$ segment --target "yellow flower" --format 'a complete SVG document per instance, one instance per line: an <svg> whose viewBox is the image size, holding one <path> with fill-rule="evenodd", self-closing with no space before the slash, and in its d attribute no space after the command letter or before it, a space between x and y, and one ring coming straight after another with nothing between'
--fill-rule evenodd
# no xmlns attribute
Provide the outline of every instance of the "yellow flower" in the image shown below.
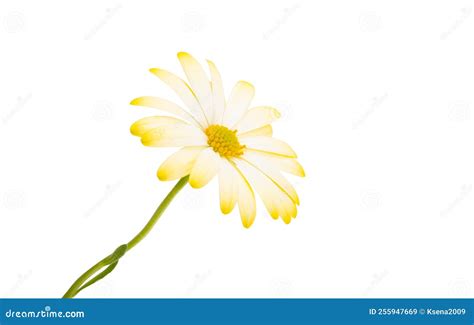
<svg viewBox="0 0 474 325"><path fill-rule="evenodd" d="M207 61L210 73L210 80L201 65L189 53L179 52L178 57L189 83L166 70L155 68L149 70L174 90L186 106L187 110L170 101L156 97L147 96L134 99L130 104L155 108L175 116L151 116L136 121L131 127L131 134L140 137L144 146L159 147L183 147L162 163L158 170L158 178L163 181L174 180L189 175L189 184L194 188L202 188L217 174L219 185L221 211L227 215L238 204L243 225L248 228L252 225L256 214L256 204L253 188L257 191L269 213L275 219L281 217L286 224L297 215L298 195L293 187L282 174L281 171L304 177L304 170L296 159L296 154L288 144L272 137L271 123L281 116L275 108L264 106L249 108L254 95L254 87L248 82L240 81L234 86L228 99L225 99L221 75L212 61Z"/></svg>

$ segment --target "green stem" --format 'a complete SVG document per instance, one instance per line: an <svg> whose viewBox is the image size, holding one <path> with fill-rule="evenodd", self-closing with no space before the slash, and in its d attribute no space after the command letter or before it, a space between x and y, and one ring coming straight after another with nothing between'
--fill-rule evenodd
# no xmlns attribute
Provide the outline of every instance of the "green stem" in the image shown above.
<svg viewBox="0 0 474 325"><path fill-rule="evenodd" d="M177 194L188 182L189 176L184 176L186 177L181 178L161 203L151 218L145 226L133 239L128 242L127 247L127 251L131 250L135 246L143 239L147 236L165 210Z"/></svg>
<svg viewBox="0 0 474 325"><path fill-rule="evenodd" d="M131 240L127 244L119 246L114 252L97 263L79 277L64 295L63 298L73 298L79 291L103 278L110 273L123 255L134 247L147 236L163 213L177 194L188 182L189 176L181 178L160 204L148 222L140 232ZM113 265L86 283L85 282L95 274L105 267L109 266Z"/></svg>

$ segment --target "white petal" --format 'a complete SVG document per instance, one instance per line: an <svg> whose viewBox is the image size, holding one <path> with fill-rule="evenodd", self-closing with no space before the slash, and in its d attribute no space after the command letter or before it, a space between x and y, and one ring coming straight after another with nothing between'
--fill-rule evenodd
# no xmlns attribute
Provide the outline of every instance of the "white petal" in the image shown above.
<svg viewBox="0 0 474 325"><path fill-rule="evenodd" d="M249 149L245 149L245 157L246 157L253 161L263 160L275 166L278 170L298 176L303 177L305 176L305 172L302 166L298 162L295 158L290 158L277 155L260 151L256 151Z"/></svg>
<svg viewBox="0 0 474 325"><path fill-rule="evenodd" d="M248 110L243 117L232 129L237 129L239 134L248 131L259 128L266 125L270 124L280 117L281 115L275 108L267 106L259 106Z"/></svg>
<svg viewBox="0 0 474 325"><path fill-rule="evenodd" d="M154 108L170 113L185 120L186 121L192 123L197 126L200 126L199 122L189 113L185 110L176 104L167 100L161 98L149 96L140 97L135 99L131 101L130 105L142 106Z"/></svg>
<svg viewBox="0 0 474 325"><path fill-rule="evenodd" d="M219 182L220 206L222 213L226 214L230 213L233 209L238 199L238 191L239 181L240 175L227 159L221 157L221 164L220 169L218 174Z"/></svg>
<svg viewBox="0 0 474 325"><path fill-rule="evenodd" d="M236 178L238 185L238 205L242 223L245 228L249 228L253 223L255 219L256 213L256 205L255 196L253 191L249 183L243 174L235 164L232 165L240 175Z"/></svg>
<svg viewBox="0 0 474 325"><path fill-rule="evenodd" d="M176 118L165 116L149 116L151 117L146 117L139 120L132 124L130 130L133 135L138 136L142 136L147 132L152 129L163 126L180 124L183 125L190 125L185 122Z"/></svg>
<svg viewBox="0 0 474 325"><path fill-rule="evenodd" d="M189 146L207 146L207 138L203 132L198 128L194 126L177 124L177 125L166 126L158 127L147 132L143 135L141 141L145 146L158 147L166 147Z"/></svg>
<svg viewBox="0 0 474 325"><path fill-rule="evenodd" d="M283 156L295 158L298 156L296 154L289 145L282 141L271 137L254 136L256 137L247 137L239 138L239 142L247 147L247 148L276 154Z"/></svg>
<svg viewBox="0 0 474 325"><path fill-rule="evenodd" d="M164 161L159 168L157 172L157 175L160 180L165 181L178 179L190 174L192 168L194 164L199 153L207 147L201 146L199 147L185 147L173 154Z"/></svg>
<svg viewBox="0 0 474 325"><path fill-rule="evenodd" d="M212 124L223 124L223 117L226 105L225 100L223 85L220 73L213 62L209 60L207 60L209 67L211 78L212 100L212 105L213 115Z"/></svg>
<svg viewBox="0 0 474 325"><path fill-rule="evenodd" d="M193 167L190 174L189 183L193 188L200 188L204 186L216 175L219 170L220 162L220 156L210 148L206 148L199 154Z"/></svg>
<svg viewBox="0 0 474 325"><path fill-rule="evenodd" d="M238 134L238 138L247 137L266 136L271 137L273 133L273 130L271 125L265 125L265 126L242 133Z"/></svg>
<svg viewBox="0 0 474 325"><path fill-rule="evenodd" d="M255 91L253 86L249 83L244 81L239 81L234 87L228 100L224 114L224 126L230 127L234 126L243 116L247 110L254 96Z"/></svg>
<svg viewBox="0 0 474 325"><path fill-rule="evenodd" d="M238 159L234 159L238 167L253 186L254 186L271 216L276 219L280 216L285 223L290 223L292 218L296 217L297 211L296 206L292 200L277 186L265 175L244 160Z"/></svg>
<svg viewBox="0 0 474 325"><path fill-rule="evenodd" d="M178 53L178 58L186 75L191 87L195 94L198 100L206 115L208 121L212 121L212 111L211 102L212 102L210 81L209 80L201 65L189 54L185 52Z"/></svg>
<svg viewBox="0 0 474 325"><path fill-rule="evenodd" d="M277 166L270 163L247 154L245 154L240 158L247 162L266 176L277 186L290 197L295 204L299 205L299 198L296 191L292 185L288 181L280 172L277 167Z"/></svg>
<svg viewBox="0 0 474 325"><path fill-rule="evenodd" d="M208 127L208 121L204 112L197 98L194 93L190 87L185 81L173 74L165 70L156 68L153 68L149 71L158 77L177 93L183 102L190 110L195 119L198 120L202 127Z"/></svg>

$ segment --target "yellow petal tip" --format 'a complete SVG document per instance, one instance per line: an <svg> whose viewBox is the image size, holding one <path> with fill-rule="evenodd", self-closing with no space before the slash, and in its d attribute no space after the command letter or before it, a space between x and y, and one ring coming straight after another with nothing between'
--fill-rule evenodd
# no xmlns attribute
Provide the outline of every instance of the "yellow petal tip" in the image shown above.
<svg viewBox="0 0 474 325"><path fill-rule="evenodd" d="M189 53L185 52L178 52L177 55L178 58L186 57L190 57L191 55Z"/></svg>
<svg viewBox="0 0 474 325"><path fill-rule="evenodd" d="M280 118L281 117L281 113L276 109L273 110L274 115L276 118Z"/></svg>
<svg viewBox="0 0 474 325"><path fill-rule="evenodd" d="M249 82L242 80L241 80L238 82L248 87L253 89L254 91L254 86Z"/></svg>
<svg viewBox="0 0 474 325"><path fill-rule="evenodd" d="M139 132L138 132L136 124L135 123L131 125L130 130L131 134L135 136L139 136L138 135Z"/></svg>
<svg viewBox="0 0 474 325"><path fill-rule="evenodd" d="M288 223L289 225L291 221L291 217L289 218L285 217L281 219L283 220L283 222L288 225Z"/></svg>
<svg viewBox="0 0 474 325"><path fill-rule="evenodd" d="M130 103L130 105L139 105L140 101L140 98L137 98L133 99Z"/></svg>
<svg viewBox="0 0 474 325"><path fill-rule="evenodd" d="M141 138L141 143L145 146L149 146L150 144L150 140L148 139L144 136Z"/></svg>
<svg viewBox="0 0 474 325"><path fill-rule="evenodd" d="M251 227L253 223L255 218L253 217L249 219L247 218L242 218L242 215L241 217L241 221L243 226L248 229L249 228Z"/></svg>
<svg viewBox="0 0 474 325"><path fill-rule="evenodd" d="M296 167L295 170L295 175L299 176L300 177L304 177L306 176L305 171L302 165L296 161L295 162Z"/></svg>
<svg viewBox="0 0 474 325"><path fill-rule="evenodd" d="M242 222L244 228L249 229L251 227L252 223L246 223Z"/></svg>
<svg viewBox="0 0 474 325"><path fill-rule="evenodd" d="M222 206L221 204L220 208L222 213L226 215L230 213L233 210L228 206Z"/></svg>
<svg viewBox="0 0 474 325"><path fill-rule="evenodd" d="M204 185L200 183L195 181L195 180L190 178L189 181L190 186L193 188L198 189L202 187Z"/></svg>
<svg viewBox="0 0 474 325"><path fill-rule="evenodd" d="M157 178L161 181L166 181L167 179L167 177L165 176L167 176L165 172L162 171L164 170L158 169L157 174Z"/></svg>

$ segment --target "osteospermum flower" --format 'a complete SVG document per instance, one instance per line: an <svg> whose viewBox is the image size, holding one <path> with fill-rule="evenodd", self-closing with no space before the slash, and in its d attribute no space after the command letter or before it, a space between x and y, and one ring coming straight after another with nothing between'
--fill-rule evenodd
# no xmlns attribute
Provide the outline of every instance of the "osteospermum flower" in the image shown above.
<svg viewBox="0 0 474 325"><path fill-rule="evenodd" d="M235 86L226 102L221 77L213 62L209 61L210 80L199 63L187 53L178 53L178 57L190 84L166 70L154 69L149 70L170 86L179 96L188 109L184 109L168 100L155 97L142 97L134 99L130 104L156 108L175 116L153 116L140 119L131 126L131 133L140 137L143 145L155 147L182 147L178 151L165 160L159 168L157 173L160 180L179 180L160 204L144 227L128 242L119 246L111 253L88 269L72 284L63 297L71 299L84 289L103 279L113 271L124 256L147 236L175 196L188 183L195 188L203 187L216 176L219 180L220 206L224 214L230 213L238 205L243 225L248 228L252 225L256 214L256 205L253 187L257 191L271 216L276 219L280 216L286 224L297 215L298 196L291 184L282 176L281 171L304 177L303 167L296 161L296 154L285 142L273 138L271 125L280 115L276 109L266 106L248 108L254 96L254 87L247 82L239 81Z"/></svg>
<svg viewBox="0 0 474 325"><path fill-rule="evenodd" d="M162 98L147 96L134 99L130 104L155 108L174 116L156 116L146 117L135 122L131 127L132 134L140 137L143 145L153 147L182 147L178 151L165 160L159 168L157 174L159 179L163 181L176 180L189 174L189 184L194 188L202 188L217 175L219 183L220 206L222 213L228 214L238 205L243 225L248 228L254 221L256 214L256 205L253 187L261 198L270 215L275 219L281 217L286 224L297 215L298 195L293 187L282 174L281 171L304 177L304 170L296 159L296 154L288 144L272 137L272 123L281 116L275 108L267 106L261 106L249 108L255 92L254 87L249 82L239 81L233 88L228 99L225 98L221 76L214 63L208 60L210 79L202 67L189 53L180 52L178 57L188 82L166 70L155 68L149 70L174 90L180 98L187 109Z"/></svg>

